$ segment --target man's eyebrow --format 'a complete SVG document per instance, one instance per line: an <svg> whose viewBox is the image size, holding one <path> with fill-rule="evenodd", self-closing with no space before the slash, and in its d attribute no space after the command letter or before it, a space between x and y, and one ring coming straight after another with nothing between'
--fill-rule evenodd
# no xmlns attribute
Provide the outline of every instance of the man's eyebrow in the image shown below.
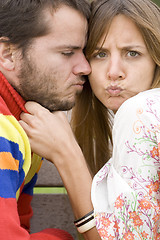
<svg viewBox="0 0 160 240"><path fill-rule="evenodd" d="M82 47L73 45L62 45L55 47L58 49L66 49L77 50L82 49Z"/></svg>

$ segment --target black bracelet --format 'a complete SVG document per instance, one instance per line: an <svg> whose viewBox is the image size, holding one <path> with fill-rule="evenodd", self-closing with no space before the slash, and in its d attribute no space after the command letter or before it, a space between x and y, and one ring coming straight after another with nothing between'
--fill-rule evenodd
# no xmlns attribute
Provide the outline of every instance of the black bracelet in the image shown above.
<svg viewBox="0 0 160 240"><path fill-rule="evenodd" d="M93 214L94 212L94 210L92 210L92 211L88 213L79 219L75 220L74 223L75 224L89 216Z"/></svg>

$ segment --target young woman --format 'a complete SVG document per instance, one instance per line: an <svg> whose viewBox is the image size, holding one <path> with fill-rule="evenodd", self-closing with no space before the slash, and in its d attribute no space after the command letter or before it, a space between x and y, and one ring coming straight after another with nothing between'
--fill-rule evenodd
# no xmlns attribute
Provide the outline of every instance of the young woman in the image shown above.
<svg viewBox="0 0 160 240"><path fill-rule="evenodd" d="M92 71L89 77L89 82L85 83L82 94L77 101L73 114L73 127L78 141L83 151L83 155L75 139L65 115L59 112L52 113L35 103L27 103L26 108L31 114L23 113L21 124L29 137L33 151L41 155L55 164L61 176L69 195L75 216L77 229L89 240L100 239L160 239L160 194L159 190L160 178L160 162L159 158L160 148L160 29L160 8L149 0L98 0L93 2L89 28L89 37L86 49L86 55L91 65ZM115 115L113 122L113 130L110 115L112 111ZM94 174L99 170L92 182L90 170ZM87 167L84 156L85 155L90 171ZM113 141L113 146L111 158L110 153ZM94 209L94 220L92 214L92 209ZM101 164L105 165L99 171ZM98 237L96 230L100 233ZM95 218L96 228L94 222Z"/></svg>

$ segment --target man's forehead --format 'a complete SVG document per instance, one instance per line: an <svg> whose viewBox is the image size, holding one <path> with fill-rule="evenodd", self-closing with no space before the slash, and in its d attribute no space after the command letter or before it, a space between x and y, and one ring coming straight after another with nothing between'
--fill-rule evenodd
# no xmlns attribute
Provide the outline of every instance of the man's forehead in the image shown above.
<svg viewBox="0 0 160 240"><path fill-rule="evenodd" d="M86 18L77 11L69 7L65 6L60 8L53 14L52 14L48 12L45 13L46 17L46 23L48 29L46 37L49 38L47 39L52 38L53 41L57 41L57 39L59 39L56 45L57 45L65 47L65 44L69 48L75 49L81 47L83 46L81 45L85 45L87 36L88 24Z"/></svg>

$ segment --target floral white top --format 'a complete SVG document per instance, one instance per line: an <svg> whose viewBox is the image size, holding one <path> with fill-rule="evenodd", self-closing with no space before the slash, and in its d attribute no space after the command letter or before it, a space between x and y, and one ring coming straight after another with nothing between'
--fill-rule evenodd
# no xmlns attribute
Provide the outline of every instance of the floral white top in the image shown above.
<svg viewBox="0 0 160 240"><path fill-rule="evenodd" d="M140 93L124 102L115 115L113 130L113 153L112 157L96 175L93 180L92 191L92 200L95 212L96 226L102 239L107 240L117 239L118 240L156 240L160 239L160 89L157 88Z"/></svg>

